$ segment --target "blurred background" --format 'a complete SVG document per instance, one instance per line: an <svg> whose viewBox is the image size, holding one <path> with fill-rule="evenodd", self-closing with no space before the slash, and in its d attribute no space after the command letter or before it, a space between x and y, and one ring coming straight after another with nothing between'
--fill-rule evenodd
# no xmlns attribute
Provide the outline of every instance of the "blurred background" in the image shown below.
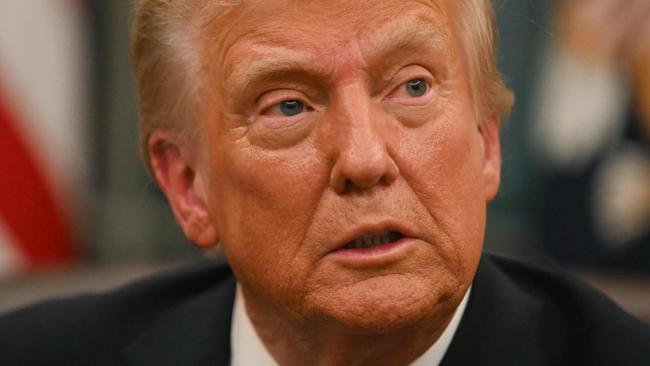
<svg viewBox="0 0 650 366"><path fill-rule="evenodd" d="M129 55L131 1L71 0L0 0L0 312L35 300L82 291L100 291L143 275L198 258L202 254L184 239L159 191L145 172L137 150L137 115ZM498 62L508 84L518 98L512 115L502 128L503 177L499 197L489 208L486 247L491 251L506 255L559 263L610 295L626 309L650 323L650 0L494 0L502 38Z"/></svg>

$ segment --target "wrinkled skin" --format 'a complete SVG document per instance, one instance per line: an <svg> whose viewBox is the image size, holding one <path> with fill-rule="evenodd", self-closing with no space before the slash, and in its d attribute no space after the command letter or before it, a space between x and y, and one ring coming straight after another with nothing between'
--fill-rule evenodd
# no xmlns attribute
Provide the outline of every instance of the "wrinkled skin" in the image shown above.
<svg viewBox="0 0 650 366"><path fill-rule="evenodd" d="M158 131L149 139L154 170L187 237L206 248L220 241L244 291L248 313L271 354L283 364L405 364L409 363L436 341L472 282L482 249L486 204L498 190L500 164L497 115L476 121L457 30L453 27L454 6L444 1L275 1L247 1L222 13L206 26L201 48L204 89L197 113L201 139L189 143L170 132ZM391 255L359 266L333 254L341 245L342 234L360 225L378 225L395 221L410 231L413 240ZM278 103L296 99L305 105L303 112L286 117ZM427 81L427 92L413 97L404 85L414 79Z"/></svg>

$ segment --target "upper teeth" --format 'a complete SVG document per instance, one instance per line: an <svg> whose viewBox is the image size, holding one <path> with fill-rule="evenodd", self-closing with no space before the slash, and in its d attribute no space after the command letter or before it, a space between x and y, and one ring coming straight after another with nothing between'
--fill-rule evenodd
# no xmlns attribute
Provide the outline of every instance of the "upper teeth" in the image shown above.
<svg viewBox="0 0 650 366"><path fill-rule="evenodd" d="M385 231L378 234L374 234L360 237L352 241L345 246L345 248L350 249L355 249L368 248L380 245L387 244L398 240L403 236L399 233L394 231Z"/></svg>

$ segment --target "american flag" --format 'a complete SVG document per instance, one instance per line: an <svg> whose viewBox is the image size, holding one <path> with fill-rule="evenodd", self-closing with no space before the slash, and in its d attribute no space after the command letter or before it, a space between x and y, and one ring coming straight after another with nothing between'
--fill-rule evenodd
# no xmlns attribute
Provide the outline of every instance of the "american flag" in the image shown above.
<svg viewBox="0 0 650 366"><path fill-rule="evenodd" d="M88 139L88 82L89 76L87 47L88 27L84 3L72 0L0 0L0 277L30 268L65 263L77 257L84 224L84 207L87 203L89 146Z"/></svg>

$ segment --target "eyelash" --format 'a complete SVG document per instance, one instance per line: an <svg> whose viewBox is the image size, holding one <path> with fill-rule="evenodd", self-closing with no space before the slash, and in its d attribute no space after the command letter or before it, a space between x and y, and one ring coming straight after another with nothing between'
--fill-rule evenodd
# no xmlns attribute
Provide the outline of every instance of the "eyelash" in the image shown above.
<svg viewBox="0 0 650 366"><path fill-rule="evenodd" d="M301 98L297 98L287 97L289 98L284 98L277 101L271 102L261 109L260 114L263 115L268 115L270 111L281 106L281 104L286 102L295 101L299 102L303 105L304 111L312 111L315 109L308 103ZM280 116L283 118L290 118L294 116ZM303 114L302 113L296 115Z"/></svg>
<svg viewBox="0 0 650 366"><path fill-rule="evenodd" d="M297 101L303 104L304 108L304 111L294 116L278 116L281 118L291 118L302 114L305 112L309 112L314 111L314 108L302 98L290 96L285 96L274 98L269 102L264 104L265 106L261 108L259 114L262 115L268 115L271 110L275 108L279 108L282 103L293 101ZM418 100L424 98L431 93L433 83L431 82L430 77L422 75L416 75L401 83L396 87L392 89L388 96L389 97L403 88L405 88L408 83L412 81L421 80L425 82L427 88L423 95L419 96L414 96L403 98L393 98L396 99L401 99Z"/></svg>
<svg viewBox="0 0 650 366"><path fill-rule="evenodd" d="M429 77L423 76L414 76L403 82L402 82L396 87L392 89L388 96L389 97L406 87L410 82L420 80L424 81L427 88L423 95L419 96L413 96L405 98L407 99L416 99L425 98L431 91L433 87L433 83L431 81ZM398 98L401 99L403 98Z"/></svg>

